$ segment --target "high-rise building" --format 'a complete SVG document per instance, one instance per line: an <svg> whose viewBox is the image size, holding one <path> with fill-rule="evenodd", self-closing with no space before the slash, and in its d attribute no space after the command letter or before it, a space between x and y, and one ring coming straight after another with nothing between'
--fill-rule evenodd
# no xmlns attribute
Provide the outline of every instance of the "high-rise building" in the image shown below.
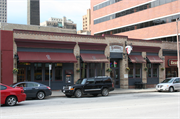
<svg viewBox="0 0 180 119"><path fill-rule="evenodd" d="M7 22L7 0L0 0L0 22Z"/></svg>
<svg viewBox="0 0 180 119"><path fill-rule="evenodd" d="M180 18L180 0L101 0L95 1L97 0L91 0L91 34L96 35L108 34L123 35L127 36L131 38L140 39L151 40L155 40L176 42L176 18Z"/></svg>
<svg viewBox="0 0 180 119"><path fill-rule="evenodd" d="M28 0L27 3L27 24L30 25L40 25L40 1L38 0Z"/></svg>
<svg viewBox="0 0 180 119"><path fill-rule="evenodd" d="M87 12L87 14L83 16L83 31L89 31L90 33L91 29L91 9L88 9Z"/></svg>
<svg viewBox="0 0 180 119"><path fill-rule="evenodd" d="M67 29L76 29L76 24L70 19L66 19L66 17L61 18L63 19L59 18L55 18L51 17L51 18L48 19L50 20L40 23L40 26L44 26L55 27Z"/></svg>

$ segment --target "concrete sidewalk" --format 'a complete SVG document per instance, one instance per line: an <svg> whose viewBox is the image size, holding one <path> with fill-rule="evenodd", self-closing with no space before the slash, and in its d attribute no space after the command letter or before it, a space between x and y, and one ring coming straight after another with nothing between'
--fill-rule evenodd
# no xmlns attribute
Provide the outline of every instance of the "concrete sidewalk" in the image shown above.
<svg viewBox="0 0 180 119"><path fill-rule="evenodd" d="M156 89L154 88L150 88L146 89L115 89L115 90L110 92L110 94L121 94L136 93L143 93L152 92L156 92ZM52 96L56 97L61 96L65 96L64 92L63 94L61 90L53 90L52 93L51 97Z"/></svg>

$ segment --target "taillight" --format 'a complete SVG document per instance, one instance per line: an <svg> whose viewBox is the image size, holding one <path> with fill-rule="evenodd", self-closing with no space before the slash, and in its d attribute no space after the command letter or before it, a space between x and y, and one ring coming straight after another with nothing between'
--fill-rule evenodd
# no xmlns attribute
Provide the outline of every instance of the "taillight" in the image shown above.
<svg viewBox="0 0 180 119"><path fill-rule="evenodd" d="M112 82L112 87L114 87L114 84Z"/></svg>
<svg viewBox="0 0 180 119"><path fill-rule="evenodd" d="M50 87L46 87L50 90L52 89Z"/></svg>

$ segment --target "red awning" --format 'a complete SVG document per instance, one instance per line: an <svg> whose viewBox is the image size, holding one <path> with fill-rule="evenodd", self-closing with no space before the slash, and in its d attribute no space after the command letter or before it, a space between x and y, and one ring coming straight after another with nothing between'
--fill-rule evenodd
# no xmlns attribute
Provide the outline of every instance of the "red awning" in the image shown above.
<svg viewBox="0 0 180 119"><path fill-rule="evenodd" d="M46 52L18 52L19 61L22 62L34 62L45 63L43 62L52 63L77 63L77 61L73 53L62 53Z"/></svg>
<svg viewBox="0 0 180 119"><path fill-rule="evenodd" d="M163 63L163 61L158 57L160 56L147 56L147 57L151 63Z"/></svg>
<svg viewBox="0 0 180 119"><path fill-rule="evenodd" d="M104 54L81 54L81 59L82 57L83 62L93 62L104 63L108 63L109 62Z"/></svg>
<svg viewBox="0 0 180 119"><path fill-rule="evenodd" d="M140 55L129 55L129 57L132 63L146 63L146 62L142 56Z"/></svg>

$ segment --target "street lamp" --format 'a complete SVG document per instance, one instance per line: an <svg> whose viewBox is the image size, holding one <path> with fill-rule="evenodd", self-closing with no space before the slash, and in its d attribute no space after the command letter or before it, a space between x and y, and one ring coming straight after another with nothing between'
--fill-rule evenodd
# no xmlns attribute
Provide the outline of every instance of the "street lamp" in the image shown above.
<svg viewBox="0 0 180 119"><path fill-rule="evenodd" d="M177 18L176 21L177 35L177 53L178 61L177 65L178 69L178 77L180 77L180 64L179 61L180 63L179 54L179 43L178 32L179 34L178 29L178 24L179 18Z"/></svg>

